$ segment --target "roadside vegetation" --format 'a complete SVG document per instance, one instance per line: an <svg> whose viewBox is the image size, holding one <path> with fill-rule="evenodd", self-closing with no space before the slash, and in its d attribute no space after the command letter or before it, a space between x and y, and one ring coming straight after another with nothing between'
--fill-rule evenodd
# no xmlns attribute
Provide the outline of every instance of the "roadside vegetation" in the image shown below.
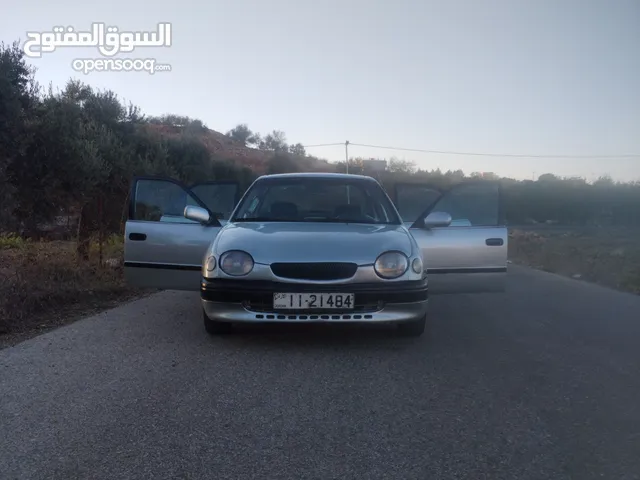
<svg viewBox="0 0 640 480"><path fill-rule="evenodd" d="M100 266L100 244L95 240L89 241L88 260L77 257L75 241L41 241L26 239L13 235L2 235L0 239L0 346L4 336L9 336L38 333L69 322L81 316L115 306L124 300L141 296L148 292L128 287L124 282L122 261L123 253L122 237L118 235L109 236L103 243L102 250L104 260Z"/></svg>
<svg viewBox="0 0 640 480"><path fill-rule="evenodd" d="M330 163L308 155L301 144L289 144L284 133L276 130L264 135L251 131L247 125L239 125L224 134L211 130L199 120L172 114L148 118L137 106L123 101L112 91L99 91L73 79L60 92L40 87L17 42L11 45L0 44L0 335L48 327L72 316L74 311L83 313L121 299L145 294L125 287L122 269L122 237L131 179L137 175L165 175L190 183L204 179L237 180L244 189L260 174L305 171L345 171L345 163ZM514 261L637 292L638 276L637 234L606 239L606 232L640 229L640 183L615 183L608 176L591 183L581 178L560 178L547 173L534 181L522 181L474 172L418 170L412 163L392 158L386 171L375 174L390 193L397 182L428 182L444 188L467 178L498 180L502 183L505 215L509 225L564 225L589 234L513 233L510 253ZM349 172L368 174L361 158L349 160Z"/></svg>
<svg viewBox="0 0 640 480"><path fill-rule="evenodd" d="M513 263L534 267L534 268L640 295L640 227L565 227L561 226L547 227L540 227L511 228L509 240L509 256Z"/></svg>

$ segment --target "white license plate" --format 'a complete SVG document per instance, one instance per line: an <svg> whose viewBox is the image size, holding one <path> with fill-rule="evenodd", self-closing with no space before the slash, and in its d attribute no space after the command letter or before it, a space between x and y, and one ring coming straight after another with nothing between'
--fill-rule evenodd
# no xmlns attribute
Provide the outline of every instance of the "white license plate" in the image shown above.
<svg viewBox="0 0 640 480"><path fill-rule="evenodd" d="M354 294L340 293L274 293L273 304L273 309L296 309L300 310L321 309L354 309Z"/></svg>

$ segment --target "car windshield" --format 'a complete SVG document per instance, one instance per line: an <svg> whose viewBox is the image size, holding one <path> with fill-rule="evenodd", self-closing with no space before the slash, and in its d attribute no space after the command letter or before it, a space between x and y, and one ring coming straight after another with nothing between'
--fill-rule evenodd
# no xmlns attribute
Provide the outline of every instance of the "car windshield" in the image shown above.
<svg viewBox="0 0 640 480"><path fill-rule="evenodd" d="M380 185L372 181L334 178L280 178L259 180L249 190L238 207L231 221L236 222L258 221L263 222L323 222L379 224L400 224L401 222L394 207Z"/></svg>

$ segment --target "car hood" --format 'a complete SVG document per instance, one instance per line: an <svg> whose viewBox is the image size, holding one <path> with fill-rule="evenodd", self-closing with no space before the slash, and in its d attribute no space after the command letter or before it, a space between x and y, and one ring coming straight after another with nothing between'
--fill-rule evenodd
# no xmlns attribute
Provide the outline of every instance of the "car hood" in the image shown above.
<svg viewBox="0 0 640 480"><path fill-rule="evenodd" d="M412 244L408 231L402 225L378 225L360 224L285 222L239 222L227 224L219 233L214 244L214 251L219 255L229 250L242 250L251 254L256 263L269 264L276 262L354 262L360 265L373 264L378 256L385 251L396 250L411 256Z"/></svg>

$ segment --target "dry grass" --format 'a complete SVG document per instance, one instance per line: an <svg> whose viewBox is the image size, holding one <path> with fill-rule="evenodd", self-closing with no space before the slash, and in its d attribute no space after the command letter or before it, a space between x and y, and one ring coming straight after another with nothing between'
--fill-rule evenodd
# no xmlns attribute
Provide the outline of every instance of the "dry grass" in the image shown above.
<svg viewBox="0 0 640 480"><path fill-rule="evenodd" d="M640 228L582 228L543 227L537 228L515 229L510 232L509 257L513 262L555 273L634 293L640 295Z"/></svg>
<svg viewBox="0 0 640 480"><path fill-rule="evenodd" d="M70 321L80 316L111 307L125 299L136 297L146 293L126 286L123 274L123 248L121 236L110 237L103 246L104 259L112 259L107 266L99 267L97 242L92 244L89 262L76 259L74 242L28 242L18 238L0 237L0 336L42 331Z"/></svg>

